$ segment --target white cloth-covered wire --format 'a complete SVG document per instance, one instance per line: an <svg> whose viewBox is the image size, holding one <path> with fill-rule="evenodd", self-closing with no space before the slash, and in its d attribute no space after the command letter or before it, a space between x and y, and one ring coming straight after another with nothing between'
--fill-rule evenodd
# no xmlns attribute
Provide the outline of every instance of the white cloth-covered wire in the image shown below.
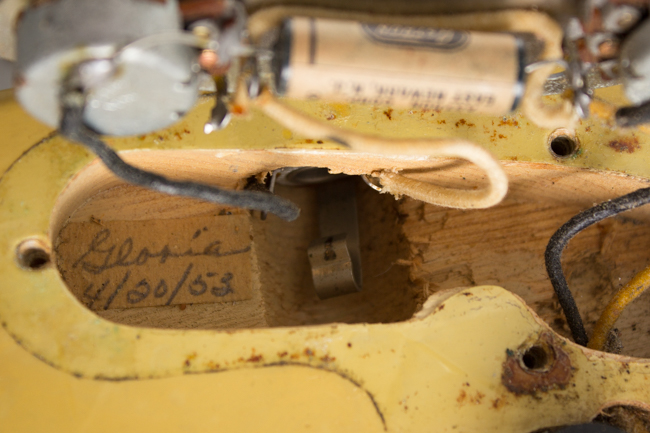
<svg viewBox="0 0 650 433"><path fill-rule="evenodd" d="M409 178L389 170L383 170L372 174L380 179L383 191L396 195L407 195L415 199L439 206L464 209L486 208L498 204L506 195L508 188L508 179L502 167L492 154L477 144L464 140L450 138L436 139L392 139L354 132L329 125L292 108L273 97L270 92L264 91L254 102L264 113L294 132L316 139L327 139L342 143L352 151L357 152L389 155L461 158L470 161L485 172L489 184L485 189L471 190L445 187Z"/></svg>

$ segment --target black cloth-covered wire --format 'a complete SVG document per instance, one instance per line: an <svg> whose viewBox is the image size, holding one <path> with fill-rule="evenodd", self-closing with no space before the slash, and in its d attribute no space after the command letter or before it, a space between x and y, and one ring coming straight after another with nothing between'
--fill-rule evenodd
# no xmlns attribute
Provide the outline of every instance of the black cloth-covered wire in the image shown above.
<svg viewBox="0 0 650 433"><path fill-rule="evenodd" d="M646 102L636 106L629 106L618 109L615 115L615 119L618 126L625 127L634 127L643 124L650 123L650 102Z"/></svg>
<svg viewBox="0 0 650 433"><path fill-rule="evenodd" d="M570 240L581 231L590 226L607 218L641 206L650 203L650 188L644 188L606 202L601 203L574 216L559 229L550 239L545 252L545 261L548 274L566 318L574 340L578 345L587 346L588 338L579 312L574 299L569 289L562 269L561 258L563 250Z"/></svg>
<svg viewBox="0 0 650 433"><path fill-rule="evenodd" d="M66 103L65 97L62 105L63 115L59 130L63 136L86 147L96 154L109 170L119 177L129 183L172 195L186 196L206 201L230 206L257 210L274 214L287 221L293 221L299 216L300 210L294 203L270 193L244 190L243 191L227 190L191 181L173 181L163 176L140 169L127 163L111 148L100 139L99 135L85 126L83 119L83 103ZM81 99L73 96L67 99L73 101Z"/></svg>

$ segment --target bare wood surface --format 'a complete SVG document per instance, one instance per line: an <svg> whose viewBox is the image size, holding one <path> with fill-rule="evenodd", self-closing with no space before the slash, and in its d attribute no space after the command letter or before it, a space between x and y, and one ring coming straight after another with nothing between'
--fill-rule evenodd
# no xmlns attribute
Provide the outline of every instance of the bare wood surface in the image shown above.
<svg viewBox="0 0 650 433"><path fill-rule="evenodd" d="M306 252L308 243L317 236L317 203L314 189L279 187L277 193L298 203L303 213L295 223L287 223L272 216L262 222L256 212L252 212L253 242L257 265L254 278L255 295L252 300L233 303L141 308L100 312L107 319L133 325L166 328L224 328L303 325L335 322L360 323L385 323L408 319L429 295L441 289L488 284L500 285L522 297L538 314L562 335L569 334L544 268L543 253L551 234L576 213L596 203L647 186L647 181L620 175L546 165L514 162L504 164L511 183L507 200L492 209L467 211L443 209L407 198L397 201L392 196L379 194L358 183L364 292L320 302L313 291ZM650 208L644 208L604 221L580 234L569 245L563 258L569 284L590 331L611 294L650 262L646 246L650 241ZM327 166L353 175L389 167L405 168L406 175L448 186L474 188L481 184L481 175L469 165L452 161L386 160L378 156L309 152L227 152L214 160L197 157L180 158L185 165L179 176L201 178L203 171L210 171L209 182L224 185L241 184L242 178L280 166ZM61 204L58 209L72 209L68 216L58 215L60 221L82 221L90 218L143 220L184 218L218 211L214 205L188 199L169 197L109 180L105 173L100 187L78 189L87 191ZM616 324L621 332L625 354L650 358L650 295L641 296ZM175 170L167 157L163 172ZM161 156L146 155L149 162Z"/></svg>
<svg viewBox="0 0 650 433"><path fill-rule="evenodd" d="M403 229L411 248L411 264L410 279L421 286L422 300L435 291L463 286L498 285L516 293L559 333L566 336L571 335L545 270L544 253L548 240L557 229L575 214L598 202L647 186L647 182L624 177L604 176L585 171L573 172L523 164L518 167L510 165L511 190L505 201L491 209L468 211L444 209L407 199L401 202L400 211L405 217ZM648 209L644 208L601 222L581 233L571 241L563 256L564 270L589 334L604 307L615 291L650 263L646 248L650 240L650 226L648 222ZM646 294L631 305L617 325L620 331L625 354L650 358L650 319L650 294Z"/></svg>

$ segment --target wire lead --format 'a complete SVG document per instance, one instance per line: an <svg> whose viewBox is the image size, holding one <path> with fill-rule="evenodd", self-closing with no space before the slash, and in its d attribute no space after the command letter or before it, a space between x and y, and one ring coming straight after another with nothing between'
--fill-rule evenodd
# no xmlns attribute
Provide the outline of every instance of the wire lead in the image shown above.
<svg viewBox="0 0 650 433"><path fill-rule="evenodd" d="M68 88L62 96L62 118L59 129L62 135L71 140L83 145L96 154L109 170L122 179L129 183L171 195L185 196L219 204L262 211L272 213L285 220L292 221L299 217L300 209L293 203L276 195L255 191L242 191L228 190L190 181L175 181L154 173L133 166L125 162L114 150L101 140L98 134L86 126L83 120L83 114L85 103L85 98L81 90Z"/></svg>
<svg viewBox="0 0 650 433"><path fill-rule="evenodd" d="M594 224L625 211L634 209L650 202L650 188L643 188L626 195L599 204L576 215L567 222L551 237L545 252L545 261L548 274L562 309L565 315L574 340L578 344L584 346L588 345L588 338L577 306L567 283L562 269L561 260L562 252L570 240L581 231Z"/></svg>

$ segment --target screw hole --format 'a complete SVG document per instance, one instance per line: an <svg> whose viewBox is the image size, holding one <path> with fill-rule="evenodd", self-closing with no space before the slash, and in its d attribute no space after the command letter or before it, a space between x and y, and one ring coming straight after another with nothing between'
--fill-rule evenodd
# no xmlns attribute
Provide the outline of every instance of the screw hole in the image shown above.
<svg viewBox="0 0 650 433"><path fill-rule="evenodd" d="M540 346L532 346L522 354L522 362L524 366L530 370L541 370L546 368L549 364L550 358L547 352L544 347Z"/></svg>
<svg viewBox="0 0 650 433"><path fill-rule="evenodd" d="M36 270L41 269L50 263L50 255L46 246L40 240L25 240L17 247L17 260L20 266L27 269Z"/></svg>
<svg viewBox="0 0 650 433"><path fill-rule="evenodd" d="M564 135L559 135L552 139L550 143L549 150L552 155L558 158L567 158L574 155L578 149L578 145L576 141L572 138L568 136Z"/></svg>

